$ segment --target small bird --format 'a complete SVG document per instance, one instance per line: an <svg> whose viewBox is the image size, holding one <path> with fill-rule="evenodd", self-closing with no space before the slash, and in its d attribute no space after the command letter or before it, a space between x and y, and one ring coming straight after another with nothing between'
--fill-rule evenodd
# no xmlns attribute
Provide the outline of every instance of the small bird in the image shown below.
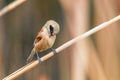
<svg viewBox="0 0 120 80"><path fill-rule="evenodd" d="M30 62L33 58L36 53L36 55L38 60L40 61L40 59L38 55L38 52L41 52L46 50L50 48L51 49L55 52L55 51L52 47L54 43L56 38L56 34L58 34L60 30L59 24L55 21L54 20L50 20L48 21L47 21L45 25L42 27L38 33L38 34L35 39L34 42L34 47L31 52L31 53L27 59L27 62Z"/></svg>

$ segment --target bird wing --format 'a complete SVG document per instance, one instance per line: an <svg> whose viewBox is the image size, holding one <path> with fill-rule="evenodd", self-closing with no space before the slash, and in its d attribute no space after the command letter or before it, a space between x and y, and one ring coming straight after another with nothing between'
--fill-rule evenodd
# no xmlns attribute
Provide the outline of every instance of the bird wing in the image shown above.
<svg viewBox="0 0 120 80"><path fill-rule="evenodd" d="M39 32L34 41L34 45L42 39L41 33L40 35Z"/></svg>
<svg viewBox="0 0 120 80"><path fill-rule="evenodd" d="M33 58L36 52L34 48L33 48L31 52L31 53L27 59L27 62L30 62ZM34 45L37 43L42 41L42 37L40 33L39 32L34 41Z"/></svg>

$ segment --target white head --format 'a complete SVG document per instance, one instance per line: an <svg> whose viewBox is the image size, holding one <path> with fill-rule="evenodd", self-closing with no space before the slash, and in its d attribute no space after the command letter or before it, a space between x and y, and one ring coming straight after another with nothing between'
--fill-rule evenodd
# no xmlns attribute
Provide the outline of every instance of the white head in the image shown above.
<svg viewBox="0 0 120 80"><path fill-rule="evenodd" d="M53 20L49 20L49 22L48 20L44 26L46 29L47 27L47 30L50 34L51 36L54 35L58 34L60 30L59 24L55 21Z"/></svg>

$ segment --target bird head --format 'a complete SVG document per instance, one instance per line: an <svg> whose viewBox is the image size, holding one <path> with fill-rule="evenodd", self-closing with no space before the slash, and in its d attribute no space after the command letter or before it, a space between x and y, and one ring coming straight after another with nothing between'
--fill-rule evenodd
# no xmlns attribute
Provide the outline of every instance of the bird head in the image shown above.
<svg viewBox="0 0 120 80"><path fill-rule="evenodd" d="M49 32L51 36L58 34L60 30L60 26L59 25L56 21L52 20L49 20L49 22L48 20L44 26L46 29L47 27L48 34Z"/></svg>

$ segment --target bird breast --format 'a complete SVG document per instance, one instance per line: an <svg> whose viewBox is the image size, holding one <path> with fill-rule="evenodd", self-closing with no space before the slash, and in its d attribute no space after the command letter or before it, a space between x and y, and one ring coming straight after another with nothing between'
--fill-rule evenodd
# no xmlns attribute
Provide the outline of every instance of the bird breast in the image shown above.
<svg viewBox="0 0 120 80"><path fill-rule="evenodd" d="M41 40L34 44L35 51L37 52L41 52L45 50L47 50L47 49L52 47L55 41L56 37L55 35L53 36L49 36L49 33L48 32L44 30L44 31L37 34L41 36Z"/></svg>

